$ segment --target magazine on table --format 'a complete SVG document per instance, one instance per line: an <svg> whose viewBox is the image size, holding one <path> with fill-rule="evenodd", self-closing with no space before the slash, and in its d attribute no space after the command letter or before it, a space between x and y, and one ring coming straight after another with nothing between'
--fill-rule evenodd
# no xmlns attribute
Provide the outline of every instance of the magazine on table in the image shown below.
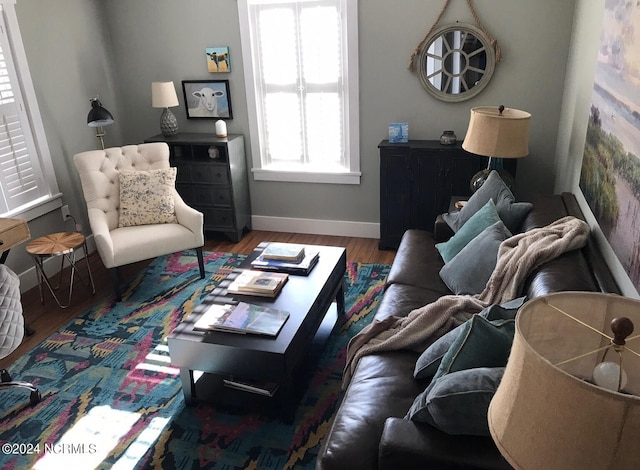
<svg viewBox="0 0 640 470"><path fill-rule="evenodd" d="M232 377L230 378L224 378L223 381L224 385L230 388L249 392L271 397L274 395L278 388L278 384L272 382L268 382L255 380L251 380L240 378Z"/></svg>
<svg viewBox="0 0 640 470"><path fill-rule="evenodd" d="M226 304L211 304L196 322L194 326L194 330L203 331L220 331L244 334L254 334L272 336L276 337L282 327L290 316L288 312L274 308L240 302L236 305Z"/></svg>

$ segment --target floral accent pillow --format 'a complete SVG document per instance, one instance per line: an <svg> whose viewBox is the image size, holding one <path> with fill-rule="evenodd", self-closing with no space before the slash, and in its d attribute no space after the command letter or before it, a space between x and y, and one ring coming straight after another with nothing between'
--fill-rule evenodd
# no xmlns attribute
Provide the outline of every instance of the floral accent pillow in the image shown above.
<svg viewBox="0 0 640 470"><path fill-rule="evenodd" d="M175 211L173 191L175 186L176 168L171 168L145 171L123 170L119 172L120 194L120 204L119 227L135 226L152 224L173 223L177 221Z"/></svg>

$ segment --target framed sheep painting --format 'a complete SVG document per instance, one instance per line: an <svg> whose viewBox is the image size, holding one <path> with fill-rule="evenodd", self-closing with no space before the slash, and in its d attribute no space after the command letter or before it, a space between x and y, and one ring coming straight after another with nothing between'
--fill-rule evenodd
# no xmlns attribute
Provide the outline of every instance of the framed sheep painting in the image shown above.
<svg viewBox="0 0 640 470"><path fill-rule="evenodd" d="M229 85L229 80L183 80L182 85L183 89L185 106L188 119L233 119Z"/></svg>

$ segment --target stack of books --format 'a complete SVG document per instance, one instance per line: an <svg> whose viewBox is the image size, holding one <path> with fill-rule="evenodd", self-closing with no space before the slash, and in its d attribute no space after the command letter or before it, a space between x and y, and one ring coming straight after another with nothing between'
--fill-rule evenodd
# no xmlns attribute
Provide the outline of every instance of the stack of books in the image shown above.
<svg viewBox="0 0 640 470"><path fill-rule="evenodd" d="M239 273L232 283L228 286L227 291L229 294L240 295L247 295L268 297L275 298L279 293L288 279L288 274L275 272L266 272L251 270L246 270Z"/></svg>
<svg viewBox="0 0 640 470"><path fill-rule="evenodd" d="M255 249L260 254L250 263L253 269L265 271L272 271L297 275L308 275L319 260L319 251L310 249L301 245L275 242L261 244Z"/></svg>
<svg viewBox="0 0 640 470"><path fill-rule="evenodd" d="M243 334L255 334L276 337L290 315L287 311L240 302L236 305L230 304L211 304L195 323L193 329L197 331L219 331Z"/></svg>
<svg viewBox="0 0 640 470"><path fill-rule="evenodd" d="M302 245L287 243L272 242L267 245L262 252L261 256L266 260L277 261L283 261L291 263L299 263L305 258L305 247Z"/></svg>

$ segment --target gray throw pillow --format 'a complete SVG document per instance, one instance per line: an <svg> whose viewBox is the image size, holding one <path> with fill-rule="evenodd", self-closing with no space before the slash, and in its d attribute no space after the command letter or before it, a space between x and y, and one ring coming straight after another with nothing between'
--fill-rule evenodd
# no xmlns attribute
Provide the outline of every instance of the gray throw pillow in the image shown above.
<svg viewBox="0 0 640 470"><path fill-rule="evenodd" d="M426 349L417 360L414 370L414 379L429 379L433 377L437 371L444 356L461 332L467 328L466 322L448 332L439 338ZM501 304L489 306L482 311L478 315L488 320L514 320L518 310L524 303L527 297L521 297Z"/></svg>
<svg viewBox="0 0 640 470"><path fill-rule="evenodd" d="M458 435L469 435L488 436L489 432L487 416L489 404L497 389L504 373L504 366L494 368L476 368L459 371L447 374L433 381L428 388L417 397L406 416L406 419L427 423L449 434Z"/></svg>
<svg viewBox="0 0 640 470"><path fill-rule="evenodd" d="M482 293L496 265L499 246L504 240L512 236L502 221L498 221L484 230L472 240L441 269L439 273L441 278L452 292L459 295L463 294L472 295Z"/></svg>
<svg viewBox="0 0 640 470"><path fill-rule="evenodd" d="M492 200L488 200L483 207L470 217L466 224L447 241L435 245L446 264L450 261L472 240L488 227L500 221L494 202Z"/></svg>
<svg viewBox="0 0 640 470"><path fill-rule="evenodd" d="M453 342L459 335L464 325L464 323L444 334L428 347L420 356L416 362L414 370L414 379L428 379L433 377L438 369L441 361Z"/></svg>
<svg viewBox="0 0 640 470"><path fill-rule="evenodd" d="M455 233L462 228L467 221L491 199L494 201L499 216L511 233L517 233L520 223L532 208L532 204L527 202L522 202L516 203L513 194L500 177L497 171L491 171L486 181L471 197L460 211L443 214L444 219Z"/></svg>
<svg viewBox="0 0 640 470"><path fill-rule="evenodd" d="M527 301L527 296L523 296L503 303L499 305L493 305L484 309L480 314L489 320L502 319L515 319L518 309Z"/></svg>

